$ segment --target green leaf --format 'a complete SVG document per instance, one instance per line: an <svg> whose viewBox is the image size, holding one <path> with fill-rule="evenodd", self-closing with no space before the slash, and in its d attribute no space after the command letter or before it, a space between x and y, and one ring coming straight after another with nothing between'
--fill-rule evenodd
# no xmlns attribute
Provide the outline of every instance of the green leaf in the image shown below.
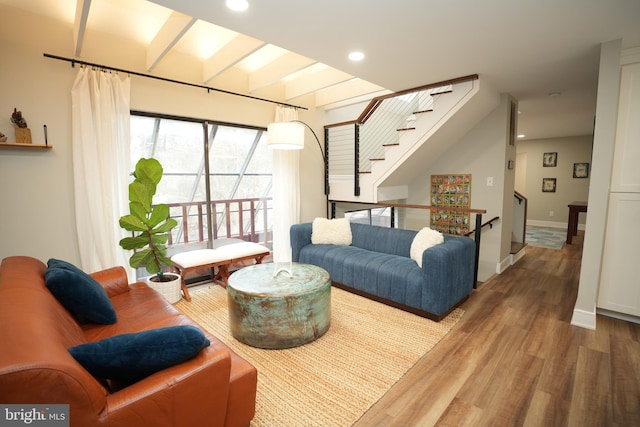
<svg viewBox="0 0 640 427"><path fill-rule="evenodd" d="M146 259L146 263L145 267L147 271L151 274L155 274L161 271L161 266L159 263L158 259L152 256Z"/></svg>
<svg viewBox="0 0 640 427"><path fill-rule="evenodd" d="M120 218L119 223L121 227L128 231L138 231L140 232L148 230L148 227L136 217L132 215L126 215Z"/></svg>
<svg viewBox="0 0 640 427"><path fill-rule="evenodd" d="M151 241L153 245L157 248L162 245L166 244L168 240L169 235L165 233L163 234L152 234L151 237Z"/></svg>
<svg viewBox="0 0 640 427"><path fill-rule="evenodd" d="M154 207L148 222L148 227L152 228L164 221L169 217L170 212L169 207L165 204L160 204Z"/></svg>
<svg viewBox="0 0 640 427"><path fill-rule="evenodd" d="M162 177L163 173L163 169L160 163L156 159L152 158L147 159L143 158L137 162L135 172L135 177L141 181L153 183L155 187L160 181Z"/></svg>
<svg viewBox="0 0 640 427"><path fill-rule="evenodd" d="M171 230L176 227L178 223L175 219L171 218L168 218L166 222L155 228L151 230L151 234L165 233Z"/></svg>
<svg viewBox="0 0 640 427"><path fill-rule="evenodd" d="M145 223L147 222L147 216L148 212L144 209L144 207L141 203L137 202L130 202L129 204L129 208L132 215L136 217L140 220Z"/></svg>
<svg viewBox="0 0 640 427"><path fill-rule="evenodd" d="M152 198L155 192L155 185L151 184L147 184L137 181L133 181L129 186L129 198L130 202L136 202L141 204L146 213L151 212Z"/></svg>
<svg viewBox="0 0 640 427"><path fill-rule="evenodd" d="M130 261L130 267L137 268L148 263L149 258L153 258L153 254L149 248L136 252L131 256Z"/></svg>
<svg viewBox="0 0 640 427"><path fill-rule="evenodd" d="M126 250L131 250L145 248L149 241L149 239L143 236L137 236L135 237L128 237L121 239L119 243L122 248Z"/></svg>
<svg viewBox="0 0 640 427"><path fill-rule="evenodd" d="M168 266L171 266L173 263L171 259L165 256L159 256L160 261L164 264Z"/></svg>

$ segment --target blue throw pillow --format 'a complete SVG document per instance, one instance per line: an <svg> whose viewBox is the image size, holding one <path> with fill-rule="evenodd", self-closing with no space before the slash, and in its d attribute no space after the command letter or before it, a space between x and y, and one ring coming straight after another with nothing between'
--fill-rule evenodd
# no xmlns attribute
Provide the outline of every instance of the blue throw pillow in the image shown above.
<svg viewBox="0 0 640 427"><path fill-rule="evenodd" d="M96 342L79 345L68 349L72 356L89 372L98 379L104 379L114 381L121 385L128 385L140 380L156 372L185 361L193 357L210 344L201 330L196 327L183 325L156 329L135 333L119 335Z"/></svg>
<svg viewBox="0 0 640 427"><path fill-rule="evenodd" d="M48 268L45 273L45 284L63 306L81 321L103 324L114 324L117 320L117 316L104 288L88 274L67 262L55 259L51 259L47 262Z"/></svg>

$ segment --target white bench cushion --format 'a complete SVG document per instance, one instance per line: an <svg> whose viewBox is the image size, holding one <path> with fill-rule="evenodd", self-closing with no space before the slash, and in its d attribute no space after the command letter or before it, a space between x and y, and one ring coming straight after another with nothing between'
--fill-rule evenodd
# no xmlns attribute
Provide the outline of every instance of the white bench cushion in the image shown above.
<svg viewBox="0 0 640 427"><path fill-rule="evenodd" d="M203 249L184 252L175 254L171 258L173 262L184 268L190 268L198 266L221 262L230 261L234 259L261 254L270 251L266 246L251 242L240 242L238 243L233 243L218 247L217 249Z"/></svg>
<svg viewBox="0 0 640 427"><path fill-rule="evenodd" d="M233 259L256 255L267 252L270 252L268 248L259 244L251 242L243 242L239 243L235 243L219 247L216 251L223 251L227 255L229 259Z"/></svg>
<svg viewBox="0 0 640 427"><path fill-rule="evenodd" d="M221 262L227 260L228 258L225 254L215 249L203 249L199 250L196 250L174 254L171 258L173 262L184 268L188 268L201 265L205 265L217 262Z"/></svg>

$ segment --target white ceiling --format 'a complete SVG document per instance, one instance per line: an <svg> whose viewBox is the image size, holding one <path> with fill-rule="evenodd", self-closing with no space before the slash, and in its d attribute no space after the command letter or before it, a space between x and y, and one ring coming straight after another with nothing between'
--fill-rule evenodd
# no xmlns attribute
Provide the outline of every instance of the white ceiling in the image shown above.
<svg viewBox="0 0 640 427"><path fill-rule="evenodd" d="M193 55L201 60L202 83L225 90L229 74L247 76L242 92L258 96L278 86L282 95L276 100L294 104L304 94L315 93L315 104L306 107L328 108L341 100L363 94L380 94L383 89L397 91L475 73L499 91L512 94L520 102L519 132L531 139L589 134L593 131L600 43L622 38L624 48L640 47L640 0L416 0L249 0L249 10L240 13L228 10L222 0L77 0L21 0L0 0L1 4L49 16L67 23L76 29L77 57L82 59L82 31L110 33L147 44L147 71L153 73L155 66L174 50ZM355 64L346 58L351 50L361 50L367 57ZM548 96L556 91L560 96Z"/></svg>

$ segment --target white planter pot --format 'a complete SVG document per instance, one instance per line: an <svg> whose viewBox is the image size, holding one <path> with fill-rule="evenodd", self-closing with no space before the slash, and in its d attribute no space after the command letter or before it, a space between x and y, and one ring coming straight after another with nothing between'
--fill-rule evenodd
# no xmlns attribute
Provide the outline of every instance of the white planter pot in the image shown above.
<svg viewBox="0 0 640 427"><path fill-rule="evenodd" d="M174 273L164 273L164 276L171 276L175 279L167 282L157 282L150 279L157 277L155 276L150 276L145 279L146 283L152 288L161 294L166 300L172 304L173 304L181 300L181 276Z"/></svg>

